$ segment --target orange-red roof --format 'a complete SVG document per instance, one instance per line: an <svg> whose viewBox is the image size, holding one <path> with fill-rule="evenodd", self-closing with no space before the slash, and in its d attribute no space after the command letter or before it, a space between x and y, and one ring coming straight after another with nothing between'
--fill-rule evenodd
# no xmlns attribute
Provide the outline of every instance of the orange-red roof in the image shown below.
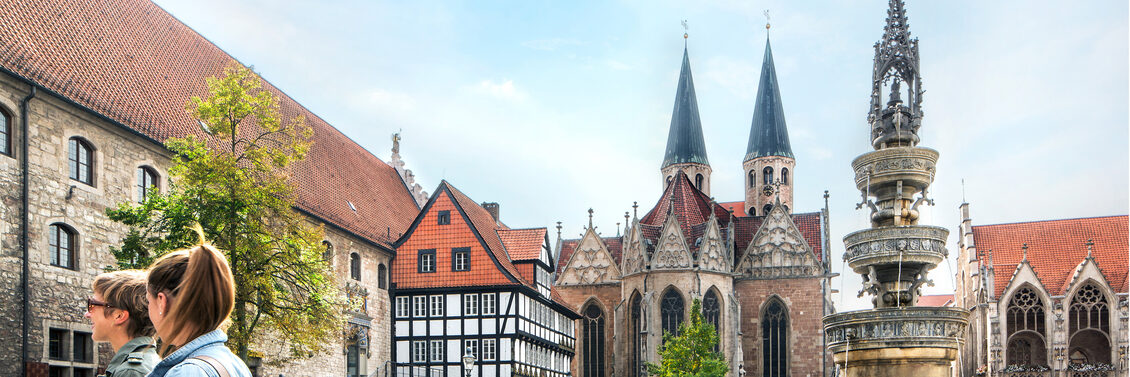
<svg viewBox="0 0 1130 377"><path fill-rule="evenodd" d="M557 263L557 271L563 271L571 255L579 244L581 240L580 238L577 239L565 239L561 241L561 245ZM619 265L621 263L622 247L622 239L619 237L600 237L601 241L605 244L611 254L613 261Z"/></svg>
<svg viewBox="0 0 1130 377"><path fill-rule="evenodd" d="M517 229L500 229L497 232L511 259L515 261L532 260L536 260L540 258L541 254L546 238L547 228L541 228Z"/></svg>
<svg viewBox="0 0 1130 377"><path fill-rule="evenodd" d="M954 302L954 294L940 294L938 295L924 295L919 297L918 306L945 307L952 306Z"/></svg>
<svg viewBox="0 0 1130 377"><path fill-rule="evenodd" d="M991 250L993 266L995 271L994 296L999 298L1023 257L1022 244L1028 244L1027 260L1050 295L1064 295L1076 268L1087 256L1086 240L1093 240L1092 255L1113 289L1121 293L1127 292L1128 249L1128 216L1114 216L973 226L974 244L981 259L986 259Z"/></svg>
<svg viewBox="0 0 1130 377"><path fill-rule="evenodd" d="M147 137L162 143L168 138L190 135L207 137L185 109L190 96L206 96L205 78L220 75L224 67L235 61L232 57L150 1L136 0L76 1L27 0L0 2L0 67ZM306 160L294 166L293 181L296 185L297 204L300 209L375 243L388 246L406 229L419 210L395 170L272 85L265 83L264 88L276 94L280 103L280 113L286 120L303 114L314 133L314 143Z"/></svg>

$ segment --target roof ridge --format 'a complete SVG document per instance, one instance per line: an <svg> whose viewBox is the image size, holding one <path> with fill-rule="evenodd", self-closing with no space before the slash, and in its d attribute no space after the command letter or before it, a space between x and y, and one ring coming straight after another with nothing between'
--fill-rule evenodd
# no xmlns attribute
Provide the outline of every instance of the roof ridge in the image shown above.
<svg viewBox="0 0 1130 377"><path fill-rule="evenodd" d="M990 224L976 225L971 226L974 228L995 226L1008 225L1030 224L1035 223L1043 223L1063 221L1083 220L1094 219L1114 218L1121 217L1126 217L1130 218L1130 215L1125 214L1121 215L1107 215L1103 216L1081 217L1056 219L1025 221Z"/></svg>

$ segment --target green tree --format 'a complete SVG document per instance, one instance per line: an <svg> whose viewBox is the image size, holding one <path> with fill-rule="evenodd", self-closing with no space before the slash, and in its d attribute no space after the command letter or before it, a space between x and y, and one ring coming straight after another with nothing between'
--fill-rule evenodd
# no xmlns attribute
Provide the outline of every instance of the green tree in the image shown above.
<svg viewBox="0 0 1130 377"><path fill-rule="evenodd" d="M311 144L312 132L301 116L286 122L280 120L278 102L270 91L262 89L259 77L249 69L233 63L220 77L206 79L209 93L206 98L193 97L185 107L210 136L204 140L191 136L169 139L165 144L173 154L168 191L164 194L153 191L141 205L123 203L107 212L111 219L129 226L130 230L119 248L111 248L121 268L144 268L155 258L165 253L199 243L192 224L200 224L208 241L226 252L232 268L236 289L235 305L228 331L229 345L246 361L255 340L283 338L290 347L291 355L280 360L311 355L324 350L324 345L342 330L345 305L330 267L322 258L323 228L312 224L295 210L295 189L289 181L291 164L304 158Z"/></svg>
<svg viewBox="0 0 1130 377"><path fill-rule="evenodd" d="M703 320L700 300L695 299L690 310L690 321L679 324L679 336L664 332L664 343L659 347L660 364L648 363L647 367L650 374L654 376L665 377L722 377L728 372L729 368L724 357L721 353L714 351L719 342L719 337L713 325Z"/></svg>

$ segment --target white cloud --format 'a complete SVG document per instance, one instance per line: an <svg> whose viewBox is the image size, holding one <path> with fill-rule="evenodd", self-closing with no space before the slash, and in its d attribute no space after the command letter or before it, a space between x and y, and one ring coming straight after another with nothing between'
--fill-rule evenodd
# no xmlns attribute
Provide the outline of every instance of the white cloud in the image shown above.
<svg viewBox="0 0 1130 377"><path fill-rule="evenodd" d="M476 88L478 92L488 94L498 98L512 101L521 102L526 100L528 96L525 92L515 86L513 80L508 79L504 79L499 82L492 80L484 80L480 82Z"/></svg>

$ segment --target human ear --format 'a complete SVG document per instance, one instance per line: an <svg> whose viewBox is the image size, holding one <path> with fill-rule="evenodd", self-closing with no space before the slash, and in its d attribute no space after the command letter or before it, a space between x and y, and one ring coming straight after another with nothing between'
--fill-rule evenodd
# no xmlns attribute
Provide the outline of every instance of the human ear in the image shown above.
<svg viewBox="0 0 1130 377"><path fill-rule="evenodd" d="M116 310L114 322L112 322L116 325L124 325L128 321L130 316L129 312L123 309L118 309L120 310Z"/></svg>

